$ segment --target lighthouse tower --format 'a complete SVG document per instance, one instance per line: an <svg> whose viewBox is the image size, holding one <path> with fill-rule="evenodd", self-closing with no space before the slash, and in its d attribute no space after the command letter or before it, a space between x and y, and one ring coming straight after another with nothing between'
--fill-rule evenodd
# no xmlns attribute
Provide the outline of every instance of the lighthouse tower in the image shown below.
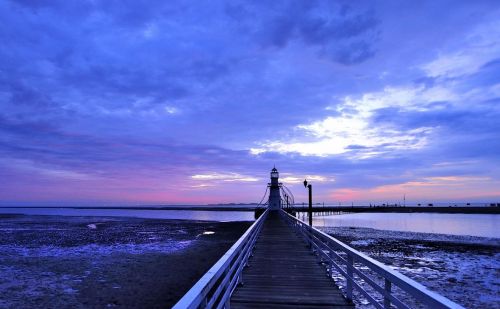
<svg viewBox="0 0 500 309"><path fill-rule="evenodd" d="M270 175L271 181L269 185L270 191L268 205L269 203L269 208L271 211L275 210L279 210L281 207L280 186L280 184L278 181L279 175L278 170L274 167L271 171Z"/></svg>

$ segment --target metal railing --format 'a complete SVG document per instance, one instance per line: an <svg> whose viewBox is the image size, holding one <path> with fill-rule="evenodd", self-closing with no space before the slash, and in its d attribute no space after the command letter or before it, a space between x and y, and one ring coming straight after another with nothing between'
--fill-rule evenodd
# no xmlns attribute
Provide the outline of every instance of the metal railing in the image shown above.
<svg viewBox="0 0 500 309"><path fill-rule="evenodd" d="M353 289L363 296L376 308L392 308L391 306L398 308L413 308L415 301L431 308L463 308L463 307L444 297L428 289L424 286L360 252L350 247L331 236L299 220L281 209L281 215L298 233L302 234L306 241L314 252L320 257L322 263L326 266L329 277L340 274L345 280L345 295L349 300L353 300ZM400 298L400 294L406 299L410 296L412 304L405 304ZM398 288L396 294L394 288Z"/></svg>
<svg viewBox="0 0 500 309"><path fill-rule="evenodd" d="M244 268L247 264L264 221L268 213L267 209L221 258L204 275L174 306L175 309L194 308L228 308L231 295L238 284L243 283L242 272Z"/></svg>

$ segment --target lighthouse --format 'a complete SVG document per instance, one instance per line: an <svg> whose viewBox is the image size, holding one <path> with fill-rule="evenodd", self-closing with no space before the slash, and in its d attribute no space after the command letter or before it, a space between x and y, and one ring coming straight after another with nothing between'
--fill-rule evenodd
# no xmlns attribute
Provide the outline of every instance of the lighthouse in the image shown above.
<svg viewBox="0 0 500 309"><path fill-rule="evenodd" d="M278 171L274 166L270 174L271 181L268 185L270 189L269 199L268 204L271 211L275 210L279 210L281 207L280 184L281 185L278 181L279 175Z"/></svg>

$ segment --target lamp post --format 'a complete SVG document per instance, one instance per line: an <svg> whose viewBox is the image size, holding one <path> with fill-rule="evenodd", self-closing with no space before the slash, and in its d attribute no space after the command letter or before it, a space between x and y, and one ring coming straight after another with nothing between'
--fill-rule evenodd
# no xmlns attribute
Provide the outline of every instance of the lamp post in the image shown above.
<svg viewBox="0 0 500 309"><path fill-rule="evenodd" d="M309 226L313 227L312 226L312 185L310 184L308 184L307 180L304 180L304 187L308 188L309 202L308 212L309 222Z"/></svg>

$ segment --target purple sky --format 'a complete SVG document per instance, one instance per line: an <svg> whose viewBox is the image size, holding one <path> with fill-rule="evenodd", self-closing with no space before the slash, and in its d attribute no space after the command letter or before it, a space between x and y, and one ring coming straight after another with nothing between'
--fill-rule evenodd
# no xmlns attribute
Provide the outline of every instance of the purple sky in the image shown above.
<svg viewBox="0 0 500 309"><path fill-rule="evenodd" d="M174 1L114 1L21 0L0 1L0 205L97 204L258 202L265 190L270 170L275 163L284 181L302 202L306 193L300 182L306 177L313 183L315 202L400 202L405 194L409 202L446 201L500 201L500 1L492 1Z"/></svg>

